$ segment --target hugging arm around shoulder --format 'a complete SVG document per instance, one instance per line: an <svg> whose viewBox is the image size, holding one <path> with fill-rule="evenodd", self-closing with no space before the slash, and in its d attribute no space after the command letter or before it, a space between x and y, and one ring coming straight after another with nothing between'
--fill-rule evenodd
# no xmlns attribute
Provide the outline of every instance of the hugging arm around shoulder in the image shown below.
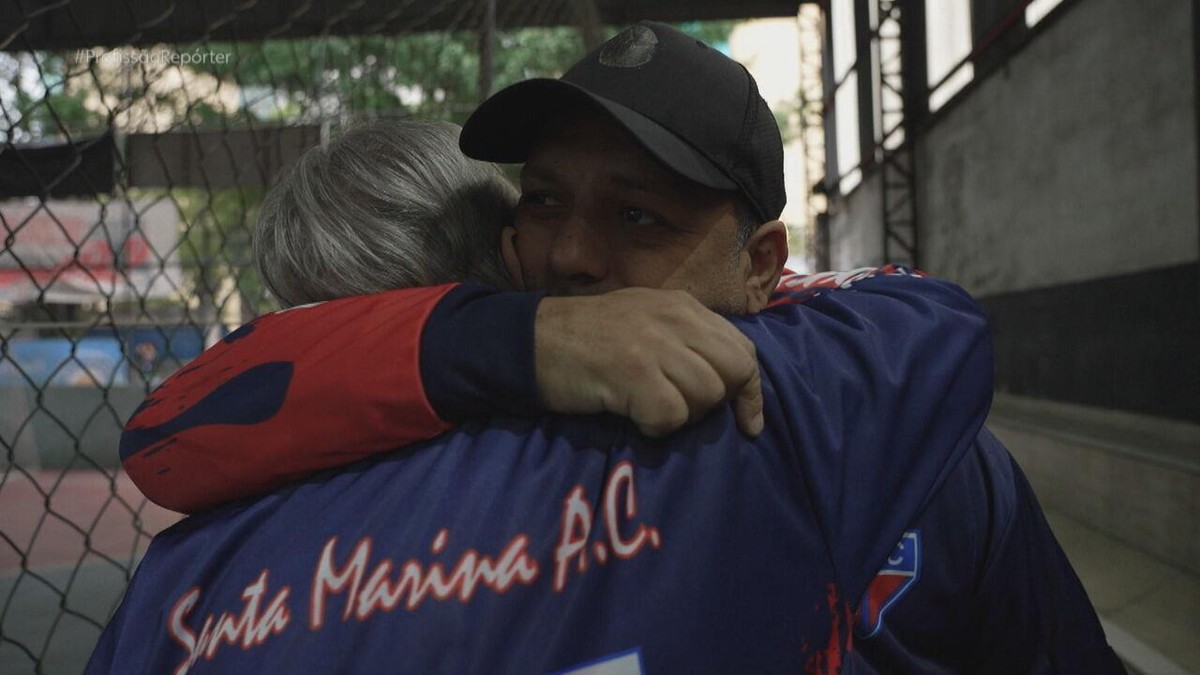
<svg viewBox="0 0 1200 675"><path fill-rule="evenodd" d="M845 594L857 599L893 551L906 529L965 455L981 429L991 403L993 380L991 343L982 309L964 290L952 284L890 267L839 277L786 278L769 311L737 322L756 344L763 369L766 427L780 445L793 449L795 466L811 508L823 528Z"/></svg>
<svg viewBox="0 0 1200 675"><path fill-rule="evenodd" d="M537 409L533 359L533 326L540 295L498 292L476 286L442 286L349 298L266 315L235 333L165 382L129 420L122 438L121 460L135 482L152 500L178 511L192 512L231 500L255 496L319 470L348 464L365 457L434 436L466 417L491 413L529 414ZM940 370L921 369L919 362L951 335L961 344L976 344L986 333L978 307L954 285L896 275L882 275L867 282L824 288L818 283L796 294L796 278L784 283L776 307L759 316L830 313L830 321L782 321L764 337L742 327L756 341L767 339L786 346L790 360L805 361L816 345L855 351L857 369L890 374L879 382L881 392L913 387L890 376L917 373L922 392L937 391L960 364L944 359ZM816 380L843 372L844 362L821 360L805 365L800 377ZM826 332L828 325L848 323L863 330ZM738 326L754 326L759 318L736 319ZM907 331L902 340L890 339L898 331ZM990 401L990 371L985 386Z"/></svg>
<svg viewBox="0 0 1200 675"><path fill-rule="evenodd" d="M123 467L146 496L169 509L189 513L237 499L258 495L322 469L344 465L382 451L431 438L469 416L497 412L527 414L534 407L533 324L539 296L529 293L500 293L487 287L455 284L346 298L266 314L230 334L153 391L127 422L119 445ZM422 378L422 361L429 361L438 375Z"/></svg>

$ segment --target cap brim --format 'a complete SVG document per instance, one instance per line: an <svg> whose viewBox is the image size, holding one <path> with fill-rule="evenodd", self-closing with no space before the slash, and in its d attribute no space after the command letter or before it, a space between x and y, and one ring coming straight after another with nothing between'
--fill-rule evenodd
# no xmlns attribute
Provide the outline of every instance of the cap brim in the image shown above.
<svg viewBox="0 0 1200 675"><path fill-rule="evenodd" d="M674 172L700 185L721 190L736 190L739 186L705 156L673 133L647 117L623 105L592 93L568 82L554 79L532 79L507 87L484 101L465 123L460 138L460 147L467 156L480 160L505 163L518 163L526 161L530 150L551 121L566 111L581 104L604 112L629 133L653 156Z"/></svg>

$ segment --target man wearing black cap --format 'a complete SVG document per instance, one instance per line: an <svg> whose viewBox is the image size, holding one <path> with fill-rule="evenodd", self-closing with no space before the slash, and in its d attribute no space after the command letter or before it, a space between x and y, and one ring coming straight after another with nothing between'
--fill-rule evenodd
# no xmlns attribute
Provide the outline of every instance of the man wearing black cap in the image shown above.
<svg viewBox="0 0 1200 675"><path fill-rule="evenodd" d="M783 204L781 143L773 118L757 93L753 80L739 65L680 33L655 23L629 29L557 81L534 81L510 87L485 103L463 129L462 147L469 155L498 161L526 161L515 227L502 240L502 252L513 273L529 287L558 295L592 295L631 286L686 290L708 306L733 314L760 312L768 304L785 302L794 291L808 291L803 280L773 298L786 246L782 225L776 221ZM849 616L841 613L839 593L862 594L865 570L874 572L886 558L870 535L871 512L879 506L868 481L869 465L837 456L874 450L853 442L839 446L836 433L856 438L855 426L897 424L894 448L880 445L874 461L887 462L887 453L908 445L899 420L880 411L836 407L829 397L806 401L782 395L783 373L768 370L768 446L783 441L783 465L774 449L742 455L738 469L724 464L729 458L719 456L739 444L725 432L716 433L723 447L696 455L716 462L700 471L678 471L687 454L669 453L660 473L646 472L639 443L612 452L599 466L617 466L601 492L634 500L633 474L624 471L621 454L631 452L641 480L671 479L680 486L671 492L641 493L648 524L665 515L668 494L693 516L690 526L668 517L674 527L636 527L639 543L631 553L618 525L608 539L587 536L592 520L568 496L564 502L553 590L566 590L576 567L581 575L591 566L605 565L605 546L623 545L631 559L645 546L665 547L657 568L673 570L670 575L647 584L654 567L643 567L636 583L611 576L576 587L578 605L564 616L559 609L543 609L550 621L569 620L543 652L532 651L529 639L512 635L511 650L496 667L503 670L517 665L551 668L570 663L569 654L604 656L605 650L624 644L631 651L612 654L612 662L720 671L740 665L757 672L803 665L813 672L838 672L845 665ZM828 546L835 578L830 582L827 619L844 622L830 632L828 649L796 644L795 659L778 650L795 628L808 635L808 620L792 617L793 629L772 620L737 624L754 616L784 618L789 610L762 604L764 584L787 603L803 596L790 574L812 575L812 564L800 564L793 572L763 562L778 561L773 545L799 553L805 546ZM339 550L331 539L316 572L329 578L312 592L354 596L345 600L345 619L357 599L359 616L391 610L359 596L359 576L370 569L370 549ZM672 528L696 563L727 577L726 588L703 585L713 580L667 554L664 542ZM750 461L751 474L765 476L777 470L784 478L782 484L768 480L765 493L748 498L733 488L756 485L737 479ZM453 340L432 340L421 347L422 360L444 363L464 346ZM820 401L830 407L828 421L800 415L802 428L781 434L771 430L790 426L789 416ZM835 531L816 536L790 528L775 518L799 522L833 516L823 523ZM895 511L888 522L911 522L921 499L884 503ZM614 631L598 602L605 589L612 592L611 607L628 625L628 632ZM509 634L502 623L483 631L489 638L474 645L490 656L500 653L494 638ZM716 432L711 418L670 447L687 447ZM303 436L279 444L266 432L264 447L287 448L285 457L316 450L303 447ZM711 533L702 536L696 527L707 524L724 532L725 553L713 555ZM938 407L920 406L919 426L937 425ZM730 549L762 547L760 564L748 569L743 552ZM330 413L352 423L354 415L367 413L331 405ZM701 596L714 593L715 603L678 594L691 583ZM245 589L266 598L266 575ZM444 529L431 543L434 554L446 548ZM888 375L886 361L879 364L881 377L907 376L903 371ZM571 547L595 545L594 558ZM932 548L935 555L946 534L935 533ZM932 427L930 447L945 442ZM840 449L832 456L822 456L824 443ZM766 518L756 525L744 519L753 512ZM193 632L192 660L202 651ZM857 288L868 293L883 287L860 283ZM628 500L624 512L629 519L638 513ZM789 466L792 452L800 453L799 466ZM886 327L901 338L904 324ZM722 505L740 516L718 516ZM414 455L413 463L430 460L429 453ZM757 586L745 586L745 575L757 577ZM663 593L648 605L642 594ZM531 507L505 504L520 514ZM515 615L531 619L532 607Z"/></svg>
<svg viewBox="0 0 1200 675"><path fill-rule="evenodd" d="M557 294L595 294L632 286L686 290L715 311L739 315L763 309L787 255L785 227L777 220L785 204L782 142L775 119L744 67L701 42L661 24L648 23L625 30L556 80L530 80L507 88L484 102L465 125L460 144L468 156L495 162L524 162L521 202L517 212L515 252L527 287Z"/></svg>

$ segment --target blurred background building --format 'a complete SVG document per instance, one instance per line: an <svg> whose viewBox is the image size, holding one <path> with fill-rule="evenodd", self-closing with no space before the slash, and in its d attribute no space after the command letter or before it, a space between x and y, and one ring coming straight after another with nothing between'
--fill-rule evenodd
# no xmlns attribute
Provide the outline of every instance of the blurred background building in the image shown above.
<svg viewBox="0 0 1200 675"><path fill-rule="evenodd" d="M303 151L359 119L416 116L462 121L487 94L526 77L555 76L622 26L640 19L666 20L727 52L754 73L784 133L789 200L786 212L794 270L843 269L898 261L955 281L980 298L991 319L997 351L997 399L989 423L1023 465L1131 672L1200 672L1200 272L1200 204L1197 6L1187 0L498 0L312 3L283 0L154 2L150 0L0 0L0 402L0 673L78 673L152 534L178 518L145 501L119 470L117 447L120 426L150 389L228 331L275 306L253 271L248 236L266 186Z"/></svg>

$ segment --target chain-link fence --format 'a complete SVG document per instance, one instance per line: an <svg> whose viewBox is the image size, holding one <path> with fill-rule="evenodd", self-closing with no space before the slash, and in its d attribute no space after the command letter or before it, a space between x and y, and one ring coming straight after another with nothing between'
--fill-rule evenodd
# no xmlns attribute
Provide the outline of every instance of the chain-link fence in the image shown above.
<svg viewBox="0 0 1200 675"><path fill-rule="evenodd" d="M253 270L249 235L263 192L282 168L336 129L363 119L419 115L460 122L489 91L529 77L556 75L615 29L608 26L642 17L596 12L597 3L570 0L342 2L152 2L140 0L35 2L0 0L0 225L5 242L0 257L0 674L79 672L151 536L179 517L145 501L120 470L117 451L120 427L150 389L228 331L274 306ZM701 39L723 45L735 24L726 20L680 24ZM697 3L697 18L732 17L742 11L736 2ZM668 20L689 19L689 2L657 2L661 17ZM796 3L777 3L795 15Z"/></svg>

